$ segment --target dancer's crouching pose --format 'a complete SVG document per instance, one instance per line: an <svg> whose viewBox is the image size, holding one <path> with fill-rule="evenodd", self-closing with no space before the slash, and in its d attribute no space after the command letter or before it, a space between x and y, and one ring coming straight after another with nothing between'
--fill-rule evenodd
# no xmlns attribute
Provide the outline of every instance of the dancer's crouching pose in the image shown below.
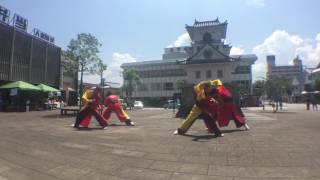
<svg viewBox="0 0 320 180"><path fill-rule="evenodd" d="M103 114L103 117L108 121L112 112L115 112L116 115L121 122L125 122L127 126L133 126L135 125L134 122L131 121L129 116L128 115L123 109L122 105L119 99L119 96L115 95L114 95L110 92L108 92L107 96L104 102L104 107L105 105L106 109Z"/></svg>
<svg viewBox="0 0 320 180"><path fill-rule="evenodd" d="M194 91L196 95L196 102L189 114L187 118L183 121L178 129L173 134L185 134L187 131L195 121L198 117L204 117L205 123L209 131L214 131L216 124L215 125L215 120L217 120L220 127L228 126L230 119L234 119L237 128L244 126L246 130L249 130L249 126L245 122L244 116L238 111L236 105L233 101L232 95L223 85L221 81L219 79L215 80L202 82L194 86ZM214 134L220 135L216 129L216 133ZM201 114L205 113L204 116Z"/></svg>
<svg viewBox="0 0 320 180"><path fill-rule="evenodd" d="M200 117L204 119L206 125L209 131L215 131L216 136L221 136L221 133L217 127L213 127L217 125L216 124L212 115L213 114L208 112L213 110L217 106L213 103L217 103L212 100L210 94L213 87L216 87L223 84L220 80L215 80L211 81L207 81L201 82L195 86L194 85L195 101L196 102L193 107L186 119L181 123L179 128L173 133L176 134L185 134L191 126L195 121L196 119Z"/></svg>
<svg viewBox="0 0 320 180"><path fill-rule="evenodd" d="M89 121L84 123L86 127L87 127L90 121L92 115L94 116L99 123L102 128L105 129L108 125L107 121L99 114L99 110L98 110L100 98L100 88L98 87L95 88L86 90L82 97L82 99L84 106L80 111L77 116L76 119L74 126L74 128L79 128L80 124L83 124L83 120L87 121Z"/></svg>

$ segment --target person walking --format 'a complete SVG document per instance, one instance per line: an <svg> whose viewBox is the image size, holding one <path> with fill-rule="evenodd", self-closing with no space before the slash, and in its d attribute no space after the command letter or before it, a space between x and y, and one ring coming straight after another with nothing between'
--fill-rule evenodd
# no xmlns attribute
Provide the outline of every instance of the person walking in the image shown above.
<svg viewBox="0 0 320 180"><path fill-rule="evenodd" d="M310 98L310 99L312 106L313 111L318 111L317 100L315 94L312 94Z"/></svg>

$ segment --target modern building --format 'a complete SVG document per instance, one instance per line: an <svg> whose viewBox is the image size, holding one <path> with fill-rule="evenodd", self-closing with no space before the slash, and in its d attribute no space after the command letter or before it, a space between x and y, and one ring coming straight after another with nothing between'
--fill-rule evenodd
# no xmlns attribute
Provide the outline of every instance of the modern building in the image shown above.
<svg viewBox="0 0 320 180"><path fill-rule="evenodd" d="M313 69L312 74L312 82L313 90L318 91L320 91L320 61L319 63L315 69Z"/></svg>
<svg viewBox="0 0 320 180"><path fill-rule="evenodd" d="M16 81L20 80L31 83L36 84L42 83L59 89L60 66L61 54L61 49L53 44L49 42L28 33L8 24L0 21L0 83L4 83L8 81Z"/></svg>
<svg viewBox="0 0 320 180"><path fill-rule="evenodd" d="M293 64L294 65L285 65L277 66L275 61L276 61L275 55L268 55L267 58L267 79L271 79L276 76L279 77L284 77L288 78L292 80L292 84L294 88L293 91L293 96L300 96L302 91L305 90L306 86L307 85L311 83L310 79L311 71L310 73L306 67L305 69L302 63L302 60L297 56L292 60Z"/></svg>
<svg viewBox="0 0 320 180"><path fill-rule="evenodd" d="M312 74L320 76L320 63L319 63L316 68L312 71Z"/></svg>
<svg viewBox="0 0 320 180"><path fill-rule="evenodd" d="M201 81L206 80L219 78L226 83L237 83L242 85L249 89L251 88L252 80L252 75L251 66L257 59L256 55L252 54L244 55L230 55L231 46L225 43L227 28L227 21L221 23L218 18L213 21L203 21L201 22L196 20L192 26L186 25L186 29L190 37L191 41L190 46L176 47L165 48L162 60L144 61L142 62L126 63L121 66L124 70L129 69L135 69L139 74L143 83L133 94L133 98L146 101L151 100L162 100L171 99L175 93L180 93L179 86L182 82L188 85L193 85ZM127 80L124 80L124 84L126 84Z"/></svg>

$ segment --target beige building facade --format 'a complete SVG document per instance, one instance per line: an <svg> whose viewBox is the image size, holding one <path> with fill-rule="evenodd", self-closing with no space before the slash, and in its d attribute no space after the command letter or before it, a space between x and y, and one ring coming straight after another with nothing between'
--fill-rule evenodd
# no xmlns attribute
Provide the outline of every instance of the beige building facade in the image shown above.
<svg viewBox="0 0 320 180"><path fill-rule="evenodd" d="M135 69L139 74L143 84L133 93L133 98L144 100L152 99L155 101L170 99L176 94L180 93L179 87L179 83L183 82L187 85L192 85L204 80L214 79L218 78L227 83L240 83L250 89L252 82L252 74L251 67L257 59L257 56L253 54L243 55L230 55L231 46L225 43L227 27L227 22L221 22L217 19L213 21L195 21L193 25L190 26L186 25L186 29L190 37L191 41L190 46L165 48L162 60L147 61L121 64L123 69ZM124 84L127 84L126 80L124 80Z"/></svg>

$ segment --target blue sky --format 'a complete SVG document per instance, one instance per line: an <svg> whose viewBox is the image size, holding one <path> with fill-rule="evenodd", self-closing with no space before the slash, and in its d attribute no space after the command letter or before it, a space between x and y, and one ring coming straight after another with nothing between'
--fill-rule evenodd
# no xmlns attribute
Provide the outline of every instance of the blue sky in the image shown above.
<svg viewBox="0 0 320 180"><path fill-rule="evenodd" d="M276 54L278 64L287 64L298 53L307 66L313 66L320 61L320 14L318 10L320 6L320 1L316 0L210 0L81 0L52 0L48 1L38 0L1 0L0 5L10 9L12 13L18 13L29 20L29 33L35 27L55 37L57 45L65 49L71 39L76 37L78 33L90 33L96 36L103 45L100 49L100 56L110 67L105 77L112 81L121 81L119 74L119 63L160 59L164 48L175 43L178 37L185 33L185 24L193 24L194 20L212 20L218 17L223 21L228 20L227 42L234 46L233 53L255 53L259 58L254 68L254 78L265 75L261 72L265 67L265 54ZM87 81L95 81L99 79L94 76L87 76ZM189 43L186 38L184 44Z"/></svg>

